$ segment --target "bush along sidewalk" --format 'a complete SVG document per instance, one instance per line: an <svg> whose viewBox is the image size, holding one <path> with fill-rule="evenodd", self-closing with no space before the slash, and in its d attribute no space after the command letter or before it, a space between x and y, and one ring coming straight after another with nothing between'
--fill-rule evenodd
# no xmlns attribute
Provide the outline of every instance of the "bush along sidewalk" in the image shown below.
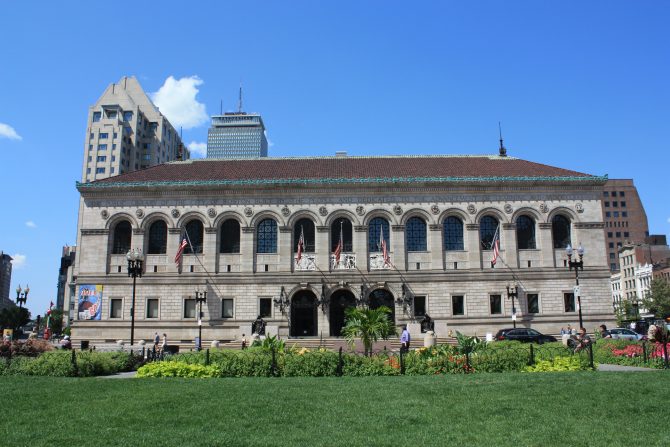
<svg viewBox="0 0 670 447"><path fill-rule="evenodd" d="M17 355L4 358L0 363L0 375L22 375L68 377L87 377L114 374L120 372L133 370L136 364L137 358L129 353L123 352L98 352L76 351L47 351L35 357Z"/></svg>

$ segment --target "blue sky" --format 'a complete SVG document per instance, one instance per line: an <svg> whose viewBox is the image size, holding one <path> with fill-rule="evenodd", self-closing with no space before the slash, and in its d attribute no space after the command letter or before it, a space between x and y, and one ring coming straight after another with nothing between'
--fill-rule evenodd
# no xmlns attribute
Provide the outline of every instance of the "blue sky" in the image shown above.
<svg viewBox="0 0 670 447"><path fill-rule="evenodd" d="M108 4L80 2L4 2L0 19L0 40L3 44L0 80L0 172L5 190L0 230L0 250L18 258L12 275L12 289L30 282L29 309L42 314L55 295L61 246L75 243L78 197L74 182L80 179L88 109L110 83L134 74L147 92L171 93L160 109L191 105L194 113L173 119L184 123L185 143L205 143L208 116L219 112L221 99L225 110L235 110L240 80L244 87L244 110L261 113L268 129L271 156L333 155L339 149L354 155L391 154L480 154L497 152L498 121L502 122L505 143L511 156L613 178L633 178L646 208L651 233L670 234L670 210L667 199L670 130L670 3L663 1L500 1L465 2L323 1L247 2L135 2ZM181 81L173 90L164 86L170 76Z"/></svg>

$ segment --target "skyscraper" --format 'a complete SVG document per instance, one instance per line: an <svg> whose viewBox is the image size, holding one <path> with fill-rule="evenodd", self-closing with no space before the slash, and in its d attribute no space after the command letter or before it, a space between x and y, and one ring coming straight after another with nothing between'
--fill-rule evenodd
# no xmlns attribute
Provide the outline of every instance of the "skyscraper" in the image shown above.
<svg viewBox="0 0 670 447"><path fill-rule="evenodd" d="M247 158L268 157L268 145L263 120L259 114L249 114L239 111L212 116L212 125L208 130L207 158Z"/></svg>
<svg viewBox="0 0 670 447"><path fill-rule="evenodd" d="M189 152L183 146L178 133L152 102L134 77L123 77L119 82L110 84L97 102L89 108L82 177L83 182L93 181L179 159L189 159Z"/></svg>
<svg viewBox="0 0 670 447"><path fill-rule="evenodd" d="M11 281L12 265L12 258L8 255L1 251L0 252L0 309L10 306L12 302L9 297L10 285Z"/></svg>

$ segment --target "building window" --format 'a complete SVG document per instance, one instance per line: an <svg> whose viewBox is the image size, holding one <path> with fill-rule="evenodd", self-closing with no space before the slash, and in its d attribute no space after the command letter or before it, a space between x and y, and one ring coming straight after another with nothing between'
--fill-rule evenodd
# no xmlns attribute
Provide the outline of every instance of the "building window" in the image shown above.
<svg viewBox="0 0 670 447"><path fill-rule="evenodd" d="M616 265L615 263L611 263L610 265L610 269L611 271L615 271L616 269Z"/></svg>
<svg viewBox="0 0 670 447"><path fill-rule="evenodd" d="M615 232L616 239L617 238L621 238L621 232Z"/></svg>
<svg viewBox="0 0 670 447"><path fill-rule="evenodd" d="M106 113L107 118L113 119L117 117L117 112L112 110L107 110Z"/></svg>
<svg viewBox="0 0 670 447"><path fill-rule="evenodd" d="M605 201L605 203L604 201L605 207L610 207L610 203L609 201Z"/></svg>
<svg viewBox="0 0 670 447"><path fill-rule="evenodd" d="M88 162L91 162L92 160L92 156L88 156L87 158Z"/></svg>
<svg viewBox="0 0 670 447"><path fill-rule="evenodd" d="M464 250L463 233L463 223L460 218L453 216L448 216L445 220L443 225L444 229L444 247L445 251Z"/></svg>
<svg viewBox="0 0 670 447"><path fill-rule="evenodd" d="M110 302L110 318L118 319L122 318L122 299L111 299Z"/></svg>
<svg viewBox="0 0 670 447"><path fill-rule="evenodd" d="M562 249L566 247L571 244L571 235L570 220L562 215L558 214L552 218L552 232L553 244L555 249Z"/></svg>
<svg viewBox="0 0 670 447"><path fill-rule="evenodd" d="M112 144L112 151L116 150L116 144Z"/></svg>
<svg viewBox="0 0 670 447"><path fill-rule="evenodd" d="M115 132L113 132L113 139L117 139L118 138L118 134Z"/></svg>
<svg viewBox="0 0 670 447"><path fill-rule="evenodd" d="M106 162L106 156L97 156L97 162Z"/></svg>
<svg viewBox="0 0 670 447"><path fill-rule="evenodd" d="M131 242L131 233L132 235L131 225L128 221L124 220L117 223L114 229L113 234L112 250L112 254L126 254L130 250Z"/></svg>
<svg viewBox="0 0 670 447"><path fill-rule="evenodd" d="M92 121L95 122L99 122L101 118L101 112L94 112Z"/></svg>
<svg viewBox="0 0 670 447"><path fill-rule="evenodd" d="M516 227L517 241L518 249L536 249L535 234L535 223L533 219L526 215L522 215L517 218L516 223Z"/></svg>
<svg viewBox="0 0 670 447"><path fill-rule="evenodd" d="M335 220L331 226L331 252L335 252L342 239L342 252L350 252L353 250L352 235L352 222L345 218L339 218Z"/></svg>
<svg viewBox="0 0 670 447"><path fill-rule="evenodd" d="M609 242L608 245L609 248L614 248L614 244L613 242Z"/></svg>
<svg viewBox="0 0 670 447"><path fill-rule="evenodd" d="M224 298L223 300L222 298L222 318L233 318L234 314L234 300L232 299L228 299Z"/></svg>
<svg viewBox="0 0 670 447"><path fill-rule="evenodd" d="M272 316L272 299L270 298L260 298L259 301L259 315L263 318L271 318Z"/></svg>
<svg viewBox="0 0 670 447"><path fill-rule="evenodd" d="M99 137L97 138L102 139L107 139L108 137L108 133L99 133Z"/></svg>
<svg viewBox="0 0 670 447"><path fill-rule="evenodd" d="M234 219L228 219L221 224L220 243L220 253L240 253L240 225L238 221Z"/></svg>
<svg viewBox="0 0 670 447"><path fill-rule="evenodd" d="M107 149L107 144L99 144L98 146L98 150L101 151L106 151Z"/></svg>
<svg viewBox="0 0 670 447"><path fill-rule="evenodd" d="M105 168L103 167L100 167L96 168L96 173L99 174L104 174L105 172Z"/></svg>
<svg viewBox="0 0 670 447"><path fill-rule="evenodd" d="M609 193L608 191L604 191L603 193L604 197L609 197Z"/></svg>
<svg viewBox="0 0 670 447"><path fill-rule="evenodd" d="M257 253L264 254L277 252L277 225L275 220L271 219L264 219L259 224L257 230Z"/></svg>
<svg viewBox="0 0 670 447"><path fill-rule="evenodd" d="M197 318L196 317L196 300L194 299L185 299L184 302L184 313L183 317L189 319Z"/></svg>
<svg viewBox="0 0 670 447"><path fill-rule="evenodd" d="M418 217L411 217L407 222L405 231L407 247L407 252L416 252L427 251L427 243L426 224L424 220Z"/></svg>
<svg viewBox="0 0 670 447"><path fill-rule="evenodd" d="M111 167L110 172L112 174L116 173L115 172L115 167Z"/></svg>
<svg viewBox="0 0 670 447"><path fill-rule="evenodd" d="M465 310L464 301L464 295L452 295L452 312L453 316L464 315L464 308Z"/></svg>
<svg viewBox="0 0 670 447"><path fill-rule="evenodd" d="M498 314L502 314L502 302L501 295L499 294L493 294L491 295L490 296L490 313L493 315Z"/></svg>
<svg viewBox="0 0 670 447"><path fill-rule="evenodd" d="M123 114L123 121L128 122L132 120L133 116L133 112L131 111L125 111Z"/></svg>
<svg viewBox="0 0 670 447"><path fill-rule="evenodd" d="M575 304L575 298L574 293L564 293L564 310L566 313L569 312L575 312L576 307Z"/></svg>
<svg viewBox="0 0 670 447"><path fill-rule="evenodd" d="M368 238L369 252L371 253L383 251L381 245L382 233L388 252L389 250L389 239L390 235L389 228L389 224L387 220L380 217L378 217L371 220L368 227Z"/></svg>
<svg viewBox="0 0 670 447"><path fill-rule="evenodd" d="M627 211L622 211L621 213L622 217L626 218L627 216L628 218L628 214Z"/></svg>
<svg viewBox="0 0 670 447"><path fill-rule="evenodd" d="M611 216L611 212L607 211L605 214L606 218L610 218Z"/></svg>
<svg viewBox="0 0 670 447"><path fill-rule="evenodd" d="M611 194L612 197L617 197L617 191L612 191Z"/></svg>
<svg viewBox="0 0 670 447"><path fill-rule="evenodd" d="M159 300L157 299L147 299L146 318L151 319L155 319L159 318Z"/></svg>
<svg viewBox="0 0 670 447"><path fill-rule="evenodd" d="M89 146L88 150L91 151L93 150L93 145L91 144L89 144Z"/></svg>
<svg viewBox="0 0 670 447"><path fill-rule="evenodd" d="M625 193L624 191L620 191L619 194L620 197L625 197Z"/></svg>
<svg viewBox="0 0 670 447"><path fill-rule="evenodd" d="M185 224L185 230L188 237L189 244L185 247L184 252L186 254L199 253L203 253L203 235L204 231L202 222L198 219L194 219Z"/></svg>
<svg viewBox="0 0 670 447"><path fill-rule="evenodd" d="M609 257L611 260L615 259L615 254L613 253L609 253Z"/></svg>
<svg viewBox="0 0 670 447"><path fill-rule="evenodd" d="M89 168L91 167L87 168L87 174L90 174L91 172L91 168Z"/></svg>
<svg viewBox="0 0 670 447"><path fill-rule="evenodd" d="M531 314L536 314L540 312L539 301L539 295L535 293L529 293L527 295L528 309L528 313Z"/></svg>
<svg viewBox="0 0 670 447"><path fill-rule="evenodd" d="M483 216L480 222L480 242L482 250L488 250L492 249L493 239L498 228L499 223L495 217L489 216Z"/></svg>
<svg viewBox="0 0 670 447"><path fill-rule="evenodd" d="M158 220L153 222L149 228L148 254L165 254L167 246L167 225L163 220Z"/></svg>
<svg viewBox="0 0 670 447"><path fill-rule="evenodd" d="M415 296L414 299L414 316L417 317L422 317L426 315L426 297L424 296Z"/></svg>
<svg viewBox="0 0 670 447"><path fill-rule="evenodd" d="M297 221L293 229L294 240L293 241L293 252L297 253L299 241L302 233L304 239L304 245L303 250L312 254L315 250L315 229L313 221L306 218L304 218Z"/></svg>
<svg viewBox="0 0 670 447"><path fill-rule="evenodd" d="M607 236L608 238L612 238L613 236L613 232L607 232Z"/></svg>
<svg viewBox="0 0 670 447"><path fill-rule="evenodd" d="M618 218L619 216L619 211L614 211L613 213L613 217Z"/></svg>
<svg viewBox="0 0 670 447"><path fill-rule="evenodd" d="M629 232L624 232L623 234L624 238L629 238Z"/></svg>
<svg viewBox="0 0 670 447"><path fill-rule="evenodd" d="M626 201L621 201L620 203L621 207L626 207Z"/></svg>

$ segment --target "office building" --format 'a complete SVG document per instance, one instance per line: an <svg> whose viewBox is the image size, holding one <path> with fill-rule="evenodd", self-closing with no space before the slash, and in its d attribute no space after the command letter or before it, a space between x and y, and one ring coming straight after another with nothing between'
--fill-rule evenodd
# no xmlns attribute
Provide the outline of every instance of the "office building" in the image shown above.
<svg viewBox="0 0 670 447"><path fill-rule="evenodd" d="M11 301L9 296L11 283L12 267L12 257L1 251L0 252L0 309L8 307L12 305L13 301Z"/></svg>
<svg viewBox="0 0 670 447"><path fill-rule="evenodd" d="M152 102L134 77L123 77L119 82L110 84L95 104L89 108L84 154L82 181L87 182L101 179L146 168L170 161L189 158L189 150L184 148L178 133Z"/></svg>
<svg viewBox="0 0 670 447"><path fill-rule="evenodd" d="M207 158L225 159L240 158L249 158L268 157L268 145L263 120L259 114L248 114L240 111L238 112L212 116L212 124L208 131L207 150Z"/></svg>

